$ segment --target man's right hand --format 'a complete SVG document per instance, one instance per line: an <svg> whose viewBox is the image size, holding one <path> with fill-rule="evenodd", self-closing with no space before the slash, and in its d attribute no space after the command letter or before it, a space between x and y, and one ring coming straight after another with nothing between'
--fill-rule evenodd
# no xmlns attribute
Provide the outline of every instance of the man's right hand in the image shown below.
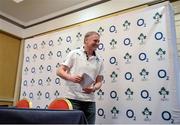
<svg viewBox="0 0 180 125"><path fill-rule="evenodd" d="M78 75L69 75L69 78L68 79L73 82L76 83L80 83L82 80L82 76Z"/></svg>
<svg viewBox="0 0 180 125"><path fill-rule="evenodd" d="M69 70L70 70L68 66L62 65L61 65L59 69L57 71L57 75L66 80L72 81L72 82L76 83L80 83L82 79L82 76L80 75L71 75L69 74Z"/></svg>

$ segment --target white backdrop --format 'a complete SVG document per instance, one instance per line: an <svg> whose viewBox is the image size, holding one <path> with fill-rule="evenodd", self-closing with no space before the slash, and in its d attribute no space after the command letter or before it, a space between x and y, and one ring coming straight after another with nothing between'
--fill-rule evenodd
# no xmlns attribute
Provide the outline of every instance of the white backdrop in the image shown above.
<svg viewBox="0 0 180 125"><path fill-rule="evenodd" d="M97 31L101 36L101 42L98 48L97 52L104 60L104 75L105 79L102 88L96 92L97 112L96 123L172 123L175 121L172 117L172 100L176 98L176 91L173 89L176 88L175 65L175 58L174 53L176 53L175 39L172 38L171 30L174 30L174 25L170 23L172 14L171 9L168 3L163 3L161 4L114 16L91 23L79 25L75 27L53 33L25 40L23 67L21 89L21 98L29 98L33 104L33 108L46 108L50 102L56 98L62 97L65 91L63 87L64 81L57 76L56 75L56 70L64 58L70 51L83 45L83 38L85 33L89 31Z"/></svg>

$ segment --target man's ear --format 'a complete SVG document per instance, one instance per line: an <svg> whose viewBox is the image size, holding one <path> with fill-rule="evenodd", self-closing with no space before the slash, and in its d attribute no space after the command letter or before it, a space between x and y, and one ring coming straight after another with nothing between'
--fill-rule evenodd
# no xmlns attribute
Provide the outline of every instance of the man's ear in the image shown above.
<svg viewBox="0 0 180 125"><path fill-rule="evenodd" d="M86 44L88 39L89 38L85 38L84 40L84 44Z"/></svg>

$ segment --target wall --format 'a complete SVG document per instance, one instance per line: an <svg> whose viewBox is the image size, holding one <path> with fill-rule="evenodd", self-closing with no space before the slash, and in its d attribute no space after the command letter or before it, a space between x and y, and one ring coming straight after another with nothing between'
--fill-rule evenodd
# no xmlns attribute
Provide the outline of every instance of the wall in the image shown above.
<svg viewBox="0 0 180 125"><path fill-rule="evenodd" d="M2 19L0 19L0 30L1 30L10 34L12 34L18 37L22 38L22 35L23 29L17 26L6 21Z"/></svg>
<svg viewBox="0 0 180 125"><path fill-rule="evenodd" d="M69 15L46 22L42 24L38 25L25 29L20 28L16 26L12 26L12 24L10 24L0 19L0 29L4 29L2 30L5 31L15 35L19 37L24 38L36 35L41 33L46 32L57 29L63 27L71 25L77 23L89 20L95 18L105 15L122 10L129 8L147 3L156 0L128 0L128 2L125 2L117 0L112 0L96 6L95 6L85 9Z"/></svg>
<svg viewBox="0 0 180 125"><path fill-rule="evenodd" d="M16 74L19 57L20 41L20 40L14 37L9 35L2 32L0 32L0 105L12 105L13 100L14 96L14 91L16 78Z"/></svg>

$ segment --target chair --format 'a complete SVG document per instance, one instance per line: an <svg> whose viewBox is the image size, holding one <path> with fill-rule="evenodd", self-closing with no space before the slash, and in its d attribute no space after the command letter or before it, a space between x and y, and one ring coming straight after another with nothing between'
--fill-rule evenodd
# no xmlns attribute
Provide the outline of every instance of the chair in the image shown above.
<svg viewBox="0 0 180 125"><path fill-rule="evenodd" d="M22 99L17 102L15 107L18 108L32 108L32 102L25 98L23 99Z"/></svg>
<svg viewBox="0 0 180 125"><path fill-rule="evenodd" d="M59 99L54 99L56 100L52 101L48 107L48 109L55 109L58 110L56 109L63 110L72 110L73 108L71 103L68 99L62 98L57 98Z"/></svg>

